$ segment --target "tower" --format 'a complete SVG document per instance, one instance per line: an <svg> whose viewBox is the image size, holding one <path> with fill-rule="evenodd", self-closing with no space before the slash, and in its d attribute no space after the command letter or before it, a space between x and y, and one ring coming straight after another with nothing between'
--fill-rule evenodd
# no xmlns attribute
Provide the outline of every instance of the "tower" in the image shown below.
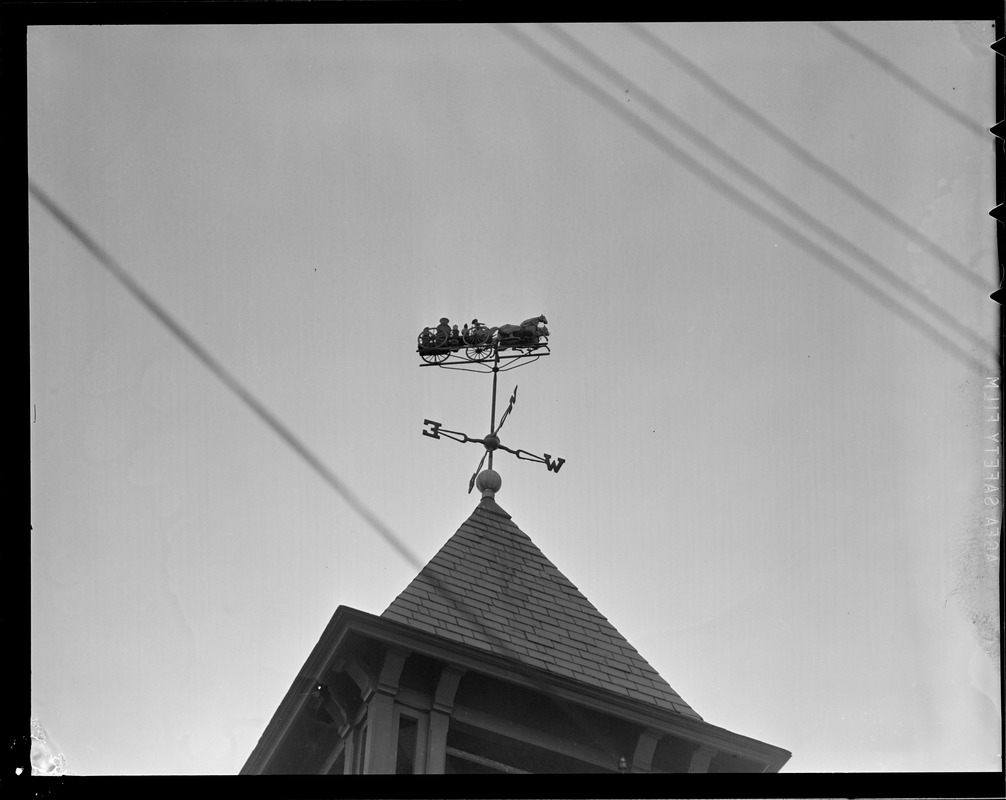
<svg viewBox="0 0 1006 800"><path fill-rule="evenodd" d="M380 616L339 606L243 768L242 774L290 773L353 774L649 773L775 772L790 758L788 751L707 723L553 564L495 500L503 484L491 461L498 448L557 472L563 460L503 447L497 435L516 402L516 388L498 425L495 419L495 390L502 349L513 349L508 358L539 357L544 316L490 331L473 319L474 328L452 338L447 319L420 334L419 352L426 362L442 366L467 346L468 364L493 360L493 405L490 434L479 440L426 419L423 435L481 444L486 450L469 486L482 494L473 512ZM487 455L490 469L480 472Z"/></svg>
<svg viewBox="0 0 1006 800"><path fill-rule="evenodd" d="M497 472L486 470L476 482L482 496L472 514L380 616L340 606L242 769L242 774L283 773L429 773L776 772L791 755L785 750L710 724L691 708L534 544L494 498L502 483Z"/></svg>

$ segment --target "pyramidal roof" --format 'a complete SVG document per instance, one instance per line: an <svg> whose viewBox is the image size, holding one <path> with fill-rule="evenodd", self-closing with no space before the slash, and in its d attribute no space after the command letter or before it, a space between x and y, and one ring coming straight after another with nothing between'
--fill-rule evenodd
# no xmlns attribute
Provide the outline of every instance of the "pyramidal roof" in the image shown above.
<svg viewBox="0 0 1006 800"><path fill-rule="evenodd" d="M483 498L472 514L381 616L548 672L696 719L702 719L669 685L590 602L540 551L490 495Z"/></svg>

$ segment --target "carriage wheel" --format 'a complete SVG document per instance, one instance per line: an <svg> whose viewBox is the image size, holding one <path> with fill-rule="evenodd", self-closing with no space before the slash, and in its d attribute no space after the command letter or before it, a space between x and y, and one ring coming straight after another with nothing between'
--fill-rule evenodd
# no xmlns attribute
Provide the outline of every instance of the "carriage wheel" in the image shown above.
<svg viewBox="0 0 1006 800"><path fill-rule="evenodd" d="M446 360L450 354L450 350L438 349L421 349L419 352L421 358L426 362L432 364L437 364Z"/></svg>
<svg viewBox="0 0 1006 800"><path fill-rule="evenodd" d="M487 345L480 345L482 346L469 347L466 351L466 355L470 360L479 362L487 360L492 354L493 350L491 346Z"/></svg>
<svg viewBox="0 0 1006 800"><path fill-rule="evenodd" d="M439 363L445 360L448 356L450 351L442 349L446 343L447 337L428 327L420 333L418 339L418 351L422 359L428 363Z"/></svg>

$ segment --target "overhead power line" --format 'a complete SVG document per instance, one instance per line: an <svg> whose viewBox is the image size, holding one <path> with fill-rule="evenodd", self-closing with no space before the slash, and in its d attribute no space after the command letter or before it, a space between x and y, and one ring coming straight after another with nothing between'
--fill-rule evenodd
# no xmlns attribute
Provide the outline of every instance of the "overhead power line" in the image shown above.
<svg viewBox="0 0 1006 800"><path fill-rule="evenodd" d="M189 351L235 394L318 474L414 569L421 571L424 565L398 537L360 500L348 488L307 446L247 390L150 295L127 272L48 195L29 179L28 190L75 239L79 241L125 288L178 338ZM481 621L479 610L473 607L463 598L443 584L434 573L426 576L439 596L453 602L457 608L470 616L485 636L513 661L513 669L538 690L560 705L590 733L598 743L606 740L605 732L575 706L557 695L530 666L521 661L519 653ZM308 702L305 695L300 701L301 707ZM618 754L612 751L613 764ZM312 676L313 682L322 676Z"/></svg>
<svg viewBox="0 0 1006 800"><path fill-rule="evenodd" d="M913 226L904 221L783 131L762 114L728 90L697 65L654 34L637 23L622 23L627 30L692 77L734 111L757 127L804 163L834 184L842 191L924 249L941 259L958 274L982 290L990 290L989 281Z"/></svg>
<svg viewBox="0 0 1006 800"><path fill-rule="evenodd" d="M662 104L565 31L553 25L543 24L543 28L579 57L620 87L626 87L639 104L648 108L674 127L728 168L768 196L811 229L851 255L900 292L902 297L910 298L980 348L986 348L990 354L994 354L986 341L918 289L889 270L881 262L813 216L803 207L712 141L684 119Z"/></svg>
<svg viewBox="0 0 1006 800"><path fill-rule="evenodd" d="M948 103L938 95L885 57L877 53L835 24L830 22L816 22L817 26L848 47L854 50L883 71L896 79L918 96L972 132L984 138L988 133L988 129Z"/></svg>
<svg viewBox="0 0 1006 800"><path fill-rule="evenodd" d="M652 125L626 110L623 103L609 95L605 90L551 53L524 33L506 24L497 24L501 32L566 80L591 97L635 130L665 154L671 157L719 193L723 195L787 239L816 258L826 266L935 342L943 349L973 369L984 372L987 368L987 364L963 348L926 320L867 280L841 260L808 237L783 219L737 189L675 144Z"/></svg>
<svg viewBox="0 0 1006 800"><path fill-rule="evenodd" d="M29 178L28 190L96 259L137 300L174 334L176 338L295 452L368 523L371 527L409 563L418 568L423 564L390 529L374 515L332 471L285 425L273 414L192 336L89 235L53 200Z"/></svg>

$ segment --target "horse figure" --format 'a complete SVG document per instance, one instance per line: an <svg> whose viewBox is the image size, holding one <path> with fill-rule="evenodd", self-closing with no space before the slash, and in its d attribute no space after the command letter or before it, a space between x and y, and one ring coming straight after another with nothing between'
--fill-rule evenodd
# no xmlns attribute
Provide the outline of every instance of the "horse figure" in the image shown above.
<svg viewBox="0 0 1006 800"><path fill-rule="evenodd" d="M543 314L539 316L525 320L518 325L511 324L495 327L489 329L490 335L495 337L501 346L519 346L538 345L540 337L548 337L547 320Z"/></svg>

